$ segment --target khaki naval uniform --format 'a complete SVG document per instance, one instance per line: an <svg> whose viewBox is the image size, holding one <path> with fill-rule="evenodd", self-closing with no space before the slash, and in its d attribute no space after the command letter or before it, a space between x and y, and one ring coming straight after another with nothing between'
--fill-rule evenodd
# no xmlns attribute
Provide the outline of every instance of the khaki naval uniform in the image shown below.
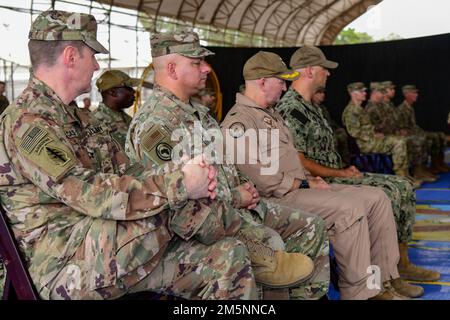
<svg viewBox="0 0 450 320"><path fill-rule="evenodd" d="M294 179L305 180L307 174L300 162L299 157L294 145L292 136L279 114L272 109L263 109L250 99L238 92L235 104L221 125L224 136L234 142L235 154L246 160L246 164L237 164L238 169L248 176L255 184L262 197L271 201L296 207L319 215L324 219L339 267L339 286L342 299L366 299L376 295L380 290L367 288L368 275L367 268L372 265L380 266L382 282L398 278L397 264L399 259L395 222L389 200L381 189L367 186L347 186L331 183L331 190L298 189L291 191ZM258 153L238 150L237 146L244 145L249 128L259 132L263 129L272 130L279 129L279 156L271 165L278 165L278 170L272 175L262 175L260 170L268 167L261 163ZM269 151L274 152L276 148L269 143L265 144L258 137L259 153Z"/></svg>

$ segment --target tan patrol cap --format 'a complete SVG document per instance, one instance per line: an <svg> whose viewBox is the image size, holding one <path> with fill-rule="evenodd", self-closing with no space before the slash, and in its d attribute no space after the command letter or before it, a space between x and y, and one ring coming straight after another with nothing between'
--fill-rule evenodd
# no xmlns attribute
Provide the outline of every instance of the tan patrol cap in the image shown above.
<svg viewBox="0 0 450 320"><path fill-rule="evenodd" d="M313 46L303 46L294 52L290 60L290 67L295 70L304 68L310 66L321 66L328 69L334 69L338 67L338 63L333 61L327 60L324 54L320 48Z"/></svg>
<svg viewBox="0 0 450 320"><path fill-rule="evenodd" d="M100 92L102 92L112 88L125 87L138 87L140 80L135 78L131 78L123 72L119 70L107 70L96 80L96 85Z"/></svg>
<svg viewBox="0 0 450 320"><path fill-rule="evenodd" d="M363 82L354 82L347 85L347 90L350 92L356 91L367 90Z"/></svg>
<svg viewBox="0 0 450 320"><path fill-rule="evenodd" d="M380 83L386 88L394 88L397 86L391 81L385 81Z"/></svg>
<svg viewBox="0 0 450 320"><path fill-rule="evenodd" d="M188 31L181 31L174 33L155 33L150 36L151 52L153 58L170 54L177 53L189 58L200 58L216 54L205 48L200 46L199 38L197 33Z"/></svg>
<svg viewBox="0 0 450 320"><path fill-rule="evenodd" d="M56 10L51 10L42 13L35 19L30 28L29 37L30 40L52 41L82 41L88 46L98 53L108 53L108 50L101 45L97 40L97 23L94 16L88 14L68 12Z"/></svg>
<svg viewBox="0 0 450 320"><path fill-rule="evenodd" d="M406 85L402 87L402 91L404 92L411 91L417 92L419 91L415 85Z"/></svg>
<svg viewBox="0 0 450 320"><path fill-rule="evenodd" d="M291 81L295 80L299 77L299 73L295 71L288 69L286 65L283 61L281 57L274 53L264 51L260 51L249 59L248 59L243 68L243 76L245 80L254 80L263 78L276 77L283 80Z"/></svg>
<svg viewBox="0 0 450 320"><path fill-rule="evenodd" d="M376 91L381 92L385 91L386 87L380 82L372 82L371 81L370 86L371 91Z"/></svg>

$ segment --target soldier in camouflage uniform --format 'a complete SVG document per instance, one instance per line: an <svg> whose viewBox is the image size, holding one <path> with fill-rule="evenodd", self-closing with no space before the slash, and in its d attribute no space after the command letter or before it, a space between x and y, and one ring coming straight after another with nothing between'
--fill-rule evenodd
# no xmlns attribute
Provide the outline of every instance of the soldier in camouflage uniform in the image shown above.
<svg viewBox="0 0 450 320"><path fill-rule="evenodd" d="M385 135L400 136L396 121L396 111L393 107L388 105L384 100L385 96L388 94L387 90L394 90L379 82L373 82L370 84L371 92L370 98L365 109L369 116L371 123L374 127L376 133L381 133ZM427 171L425 165L427 158L426 142L424 138L412 135L406 136L402 135L407 141L408 157L413 168L414 178L427 182L434 182L437 178Z"/></svg>
<svg viewBox="0 0 450 320"><path fill-rule="evenodd" d="M124 110L133 105L135 98L135 90L132 88L138 86L140 80L131 78L126 74L119 70L107 70L97 80L96 85L102 96L102 101L93 113L94 116L108 128L113 139L119 143L123 149L125 145L126 136L132 119Z"/></svg>
<svg viewBox="0 0 450 320"><path fill-rule="evenodd" d="M0 118L0 199L6 211L17 240L27 259L28 269L39 295L44 299L113 299L130 292L150 290L191 298L212 299L247 299L256 297L256 288L247 249L237 240L216 235L221 226L212 224L202 225L210 217L202 215L193 216L189 221L177 215L190 198L214 197L215 169L198 159L183 166L174 166L169 174L157 175L139 165L129 166L129 160L104 127L86 110L78 108L73 102L77 95L90 91L93 72L99 68L94 54L108 52L96 39L97 24L93 15L56 11L48 11L39 15L31 26L29 47L33 70L29 85ZM215 235L217 241L209 245L199 242L193 236L208 237L208 233Z"/></svg>
<svg viewBox="0 0 450 320"><path fill-rule="evenodd" d="M297 254L302 253L314 260L314 272L308 281L290 288L288 297L292 299L318 299L327 293L329 281L328 242L322 220L315 216L280 205L259 200L259 195L247 179L239 177L235 167L222 162L222 145L217 143L222 140L219 124L210 116L207 108L191 99L194 94L203 88L210 67L204 62L204 57L214 53L199 46L198 36L190 31L171 34L153 34L151 38L152 54L155 71L155 86L153 94L133 119L127 139L126 150L131 159L157 171L165 171L169 161L175 161L180 152L189 155L195 154L201 150L208 150L210 161L217 163L218 173L217 200L209 203L204 209L222 212L226 216L234 212L242 216L243 222L238 234L246 236L242 240L248 245L251 240L266 242L273 247ZM256 281L265 284L260 279L261 268L256 260L254 270ZM291 268L298 268L303 266L279 261L285 264L286 273ZM196 201L192 203L202 211L203 201ZM243 188L246 184L252 192L252 197ZM251 247L249 247L252 262L255 262ZM180 66L171 71L172 65ZM181 138L181 143L175 143Z"/></svg>
<svg viewBox="0 0 450 320"><path fill-rule="evenodd" d="M303 158L302 163L311 174L323 177L327 182L351 185L366 185L382 188L390 200L397 226L397 236L399 243L400 257L399 269L402 274L403 264L409 264L407 257L407 244L412 238L412 234L415 217L415 194L412 185L407 179L393 175L362 173L353 166L345 168L333 142L334 139L331 128L327 120L320 111L310 102L301 97L297 89L304 86L301 79L294 81L291 88L275 107L284 118L286 125L290 128L293 135L296 148ZM410 297L417 297L423 294L423 288L419 286L413 286L398 278L391 281L392 286L401 294ZM419 267L408 267L415 278L421 277L424 282L429 280Z"/></svg>
<svg viewBox="0 0 450 320"><path fill-rule="evenodd" d="M6 82L0 81L0 114L7 108L9 104L9 100L4 96L5 88L6 84L4 83Z"/></svg>
<svg viewBox="0 0 450 320"><path fill-rule="evenodd" d="M317 213L324 218L339 268L339 286L342 299L365 299L373 297L384 299L396 299L400 297L389 290L382 292L366 286L368 264L375 264L381 267L381 281L399 277L396 269L398 248L389 241L396 241L395 225L390 204L386 196L382 191L372 187L360 186L329 185L319 177L309 177L299 160L299 156L290 133L279 113L272 108L278 101L282 92L286 90L285 80L295 80L299 73L289 71L279 56L273 53L261 51L245 62L243 71L246 87L245 94L236 94L236 103L221 124L222 131L230 142L227 147L234 147L234 160L238 169L255 181L257 187L264 199ZM249 144L245 141L257 143L258 149L241 147ZM269 161L271 172L263 172L269 168ZM266 135L270 137L266 144Z"/></svg>
<svg viewBox="0 0 450 320"><path fill-rule="evenodd" d="M345 165L350 165L351 157L348 144L348 135L345 129L339 126L337 122L332 118L327 108L323 103L325 99L325 88L321 87L317 91L312 98L312 102L315 107L320 108L323 115L331 127L333 131L334 135L335 147Z"/></svg>
<svg viewBox="0 0 450 320"><path fill-rule="evenodd" d="M413 104L417 101L418 95L418 90L415 85L406 85L401 88L405 99L398 108L397 115L399 127L404 130L409 134L414 134L414 136L418 136L425 137L426 141L427 141L428 151L431 156L432 163L431 164L431 169L432 173L449 172L450 170L449 166L444 161L444 156L446 145L446 138L444 132L429 132L424 130L417 125Z"/></svg>
<svg viewBox="0 0 450 320"><path fill-rule="evenodd" d="M398 176L409 177L407 143L405 138L394 136L386 136L380 133L376 133L375 128L371 123L368 115L363 108L361 104L366 100L366 88L362 82L351 83L347 87L348 91L351 97L351 100L344 110L342 116L342 121L348 132L355 139L362 153L387 153L392 155L393 163L393 170ZM415 185L419 187L421 181L417 181Z"/></svg>

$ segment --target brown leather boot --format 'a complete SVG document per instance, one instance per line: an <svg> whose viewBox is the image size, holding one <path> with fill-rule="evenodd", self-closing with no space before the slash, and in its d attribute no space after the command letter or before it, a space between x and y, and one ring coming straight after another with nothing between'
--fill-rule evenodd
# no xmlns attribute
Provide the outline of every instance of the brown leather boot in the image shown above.
<svg viewBox="0 0 450 320"><path fill-rule="evenodd" d="M423 165L416 165L414 169L414 176L413 176L415 180L421 180L424 182L435 182L437 179L437 177L435 177L427 172Z"/></svg>
<svg viewBox="0 0 450 320"><path fill-rule="evenodd" d="M410 298L416 298L421 296L425 293L423 287L417 285L413 285L400 278L396 278L398 279L391 280L390 283L397 293Z"/></svg>
<svg viewBox="0 0 450 320"><path fill-rule="evenodd" d="M400 259L398 266L398 270L402 279L417 281L425 281L429 282L436 281L440 279L440 274L439 272L422 268L413 264L409 261L408 252L408 247L407 243L399 243Z"/></svg>
<svg viewBox="0 0 450 320"><path fill-rule="evenodd" d="M249 251L256 282L270 288L285 288L294 287L307 280L312 274L314 270L314 262L307 256L300 253L289 253L282 251L276 251L261 242L251 239L241 233L237 236L247 247Z"/></svg>
<svg viewBox="0 0 450 320"><path fill-rule="evenodd" d="M383 285L383 290L377 295L371 298L368 299L370 300L408 300L411 298L402 295L399 293L391 286L390 281L386 281Z"/></svg>

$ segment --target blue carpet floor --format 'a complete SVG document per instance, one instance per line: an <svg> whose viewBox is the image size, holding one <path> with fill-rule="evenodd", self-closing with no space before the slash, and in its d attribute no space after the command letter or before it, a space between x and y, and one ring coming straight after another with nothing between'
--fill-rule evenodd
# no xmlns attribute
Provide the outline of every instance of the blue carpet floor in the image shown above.
<svg viewBox="0 0 450 320"><path fill-rule="evenodd" d="M419 299L426 300L450 300L450 234L445 226L450 222L450 173L439 175L439 180L433 183L424 184L416 192L417 210L415 230L413 237L413 241L410 242L409 255L412 262L417 265L435 270L441 272L441 278L438 282L422 283L413 283L423 286L425 290L425 294ZM334 300L339 300L339 294L330 283L329 299ZM449 148L446 152L450 152Z"/></svg>

